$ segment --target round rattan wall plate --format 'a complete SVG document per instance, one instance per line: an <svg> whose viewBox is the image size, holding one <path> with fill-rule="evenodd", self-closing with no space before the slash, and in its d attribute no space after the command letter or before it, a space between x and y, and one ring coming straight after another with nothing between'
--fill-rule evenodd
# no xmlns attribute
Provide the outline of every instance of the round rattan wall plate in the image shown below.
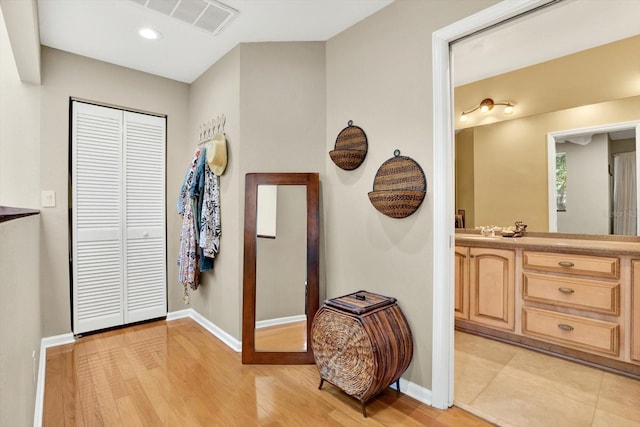
<svg viewBox="0 0 640 427"><path fill-rule="evenodd" d="M330 151L329 154L333 162L339 167L344 170L353 170L360 166L366 157L368 146L367 138L365 132L359 127L353 125L353 121L349 120L348 126L341 131L338 135L334 146L334 150Z"/></svg>
<svg viewBox="0 0 640 427"><path fill-rule="evenodd" d="M400 150L394 150L394 157L384 162L377 171L373 186L373 191L368 193L369 198L374 207L383 214L393 218L404 218L414 213L422 203L426 194L427 185L425 175L419 164L409 157L400 156Z"/></svg>

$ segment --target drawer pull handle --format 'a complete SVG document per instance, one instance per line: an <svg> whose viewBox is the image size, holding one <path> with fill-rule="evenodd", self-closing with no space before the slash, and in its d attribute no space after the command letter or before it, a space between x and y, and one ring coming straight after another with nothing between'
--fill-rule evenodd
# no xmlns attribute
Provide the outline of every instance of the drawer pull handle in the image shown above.
<svg viewBox="0 0 640 427"><path fill-rule="evenodd" d="M574 327L571 326L566 324L561 323L557 325L559 328L565 331L570 331L574 330Z"/></svg>
<svg viewBox="0 0 640 427"><path fill-rule="evenodd" d="M573 267L574 265L574 263L567 261L560 261L558 264L563 267Z"/></svg>
<svg viewBox="0 0 640 427"><path fill-rule="evenodd" d="M565 287L562 287L558 288L559 291L566 294L571 294L575 292L573 289Z"/></svg>

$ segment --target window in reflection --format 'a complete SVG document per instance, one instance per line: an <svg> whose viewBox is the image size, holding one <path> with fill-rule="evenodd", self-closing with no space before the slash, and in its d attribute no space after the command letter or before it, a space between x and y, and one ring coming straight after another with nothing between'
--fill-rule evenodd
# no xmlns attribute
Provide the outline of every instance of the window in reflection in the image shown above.
<svg viewBox="0 0 640 427"><path fill-rule="evenodd" d="M274 185L259 185L257 195L257 222L256 226L257 232L257 237L262 238L276 238L277 222L277 192L278 186Z"/></svg>

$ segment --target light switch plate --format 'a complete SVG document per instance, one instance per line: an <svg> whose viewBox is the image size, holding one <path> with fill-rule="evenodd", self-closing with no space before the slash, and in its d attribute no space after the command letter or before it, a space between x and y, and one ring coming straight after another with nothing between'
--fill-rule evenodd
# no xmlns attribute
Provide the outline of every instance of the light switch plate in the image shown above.
<svg viewBox="0 0 640 427"><path fill-rule="evenodd" d="M55 191L49 190L43 190L41 193L41 206L44 207L55 207L56 205L56 195Z"/></svg>

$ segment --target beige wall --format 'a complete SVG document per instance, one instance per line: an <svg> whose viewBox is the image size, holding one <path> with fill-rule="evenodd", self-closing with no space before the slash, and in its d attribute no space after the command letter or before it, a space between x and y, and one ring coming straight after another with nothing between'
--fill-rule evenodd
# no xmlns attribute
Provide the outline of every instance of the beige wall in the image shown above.
<svg viewBox="0 0 640 427"><path fill-rule="evenodd" d="M176 259L179 242L179 224L176 206L177 194L184 175L184 162L175 162L181 157L187 143L188 95L188 85L49 48L42 47L42 81L40 154L41 158L40 183L42 189L56 191L57 207L42 211L41 242L40 253L41 257L42 309L43 331L45 336L71 332L70 315L68 257L69 250L68 235L68 193L69 97L76 97L98 102L167 115L167 210L169 310L175 310L179 302L174 283L177 276Z"/></svg>
<svg viewBox="0 0 640 427"><path fill-rule="evenodd" d="M505 226L512 225L515 220L522 220L529 226L528 231L548 231L547 133L580 128L637 120L640 109L640 96L596 104L487 125L474 128L475 218L475 225L494 225Z"/></svg>
<svg viewBox="0 0 640 427"><path fill-rule="evenodd" d="M355 171L343 171L328 161L323 187L325 227L327 297L332 298L362 289L395 297L407 317L414 336L415 349L413 361L404 378L423 387L431 388L432 312L432 268L443 268L432 264L433 255L432 222L432 179L433 145L438 141L432 141L432 95L431 52L432 32L491 5L497 1L435 1L399 0L333 38L327 42L327 135L325 154L332 149L338 132L351 120L366 131L370 149L363 164ZM422 206L411 216L404 219L394 219L384 216L374 209L367 197L379 166L392 156L396 148L419 163L427 175L428 191Z"/></svg>
<svg viewBox="0 0 640 427"><path fill-rule="evenodd" d="M191 298L191 306L199 313L236 338L240 337L241 278L242 264L242 213L239 206L242 202L243 186L241 182L239 159L240 125L240 46L237 46L195 81L190 86L188 138L185 151L180 161L184 173L196 147L198 127L203 123L223 114L226 118L225 130L227 139L228 164L224 173L219 180L220 185L222 234L220 244L220 252L214 260L214 270L201 274L201 285ZM181 308L188 308L180 303Z"/></svg>
<svg viewBox="0 0 640 427"><path fill-rule="evenodd" d="M620 140L610 141L609 149L611 155L618 153L622 153L636 151L635 142L636 144L635 138L631 138L625 139ZM609 160L611 165L613 163L612 159Z"/></svg>
<svg viewBox="0 0 640 427"><path fill-rule="evenodd" d="M33 424L34 406L36 391L36 381L40 342L42 336L41 325L38 256L33 252L39 247L39 215L0 223L0 291L0 426L27 426ZM35 351L36 358L32 359L32 351Z"/></svg>
<svg viewBox="0 0 640 427"><path fill-rule="evenodd" d="M325 42L302 42L298 43L250 43L241 45L241 78L240 103L242 124L241 157L242 174L252 172L322 172L328 156L324 149L326 115L325 66Z"/></svg>
<svg viewBox="0 0 640 427"><path fill-rule="evenodd" d="M455 88L455 124L456 129L490 124L500 120L520 118L628 97L640 95L640 84L638 80L638 69L640 69L640 58L637 54L640 49L640 35L598 47L465 85ZM508 100L516 104L514 113L506 116L502 114L502 107L496 107L491 114L473 113L464 123L458 119L462 110L466 110L478 104L485 97L490 97L497 101Z"/></svg>
<svg viewBox="0 0 640 427"><path fill-rule="evenodd" d="M39 208L40 202L40 161L39 148L40 126L40 86L22 83L17 70L1 10L0 11L0 194L0 205L22 207Z"/></svg>
<svg viewBox="0 0 640 427"><path fill-rule="evenodd" d="M221 201L222 233L220 253L214 263L214 271L202 274L202 286L192 295L191 304L194 309L237 339L241 339L243 235L245 174L252 172L322 172L326 161L324 149L325 131L325 43L313 42L296 43L251 43L239 45L194 82L190 91L190 128L195 130L200 123L223 113L227 116L227 131L229 158L227 170L221 178Z"/></svg>

